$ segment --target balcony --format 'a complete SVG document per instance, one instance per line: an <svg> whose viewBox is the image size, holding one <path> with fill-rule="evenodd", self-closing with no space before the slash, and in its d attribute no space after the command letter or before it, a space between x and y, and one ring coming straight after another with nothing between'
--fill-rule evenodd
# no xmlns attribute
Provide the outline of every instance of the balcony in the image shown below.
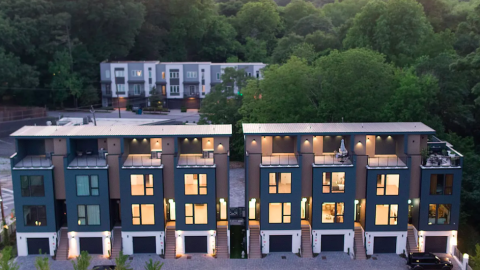
<svg viewBox="0 0 480 270"><path fill-rule="evenodd" d="M100 149L97 154L89 151L83 152L78 151L74 157L69 156L69 160L71 159L68 165L68 169L82 169L103 168L107 168L107 162L106 157L108 154L106 150Z"/></svg>
<svg viewBox="0 0 480 270"><path fill-rule="evenodd" d="M163 166L161 158L161 153L159 154L155 153L153 154L130 154L128 155L123 163L123 168L150 168L154 167L159 168L163 167Z"/></svg>
<svg viewBox="0 0 480 270"><path fill-rule="evenodd" d="M422 166L427 167L461 167L461 160L463 156L451 147L450 143L440 141L436 137L435 139L439 141L433 142L429 142L427 149L422 150Z"/></svg>
<svg viewBox="0 0 480 270"><path fill-rule="evenodd" d="M298 166L298 156L292 153L274 153L270 155L268 155L262 154L262 161L261 165L264 166L288 166L286 167L294 166Z"/></svg>
<svg viewBox="0 0 480 270"><path fill-rule="evenodd" d="M326 154L324 155L315 155L314 161L314 165L317 166L327 166L325 167L332 166L353 166L353 164L351 156L345 156L337 154Z"/></svg>
<svg viewBox="0 0 480 270"><path fill-rule="evenodd" d="M200 95L201 94L197 91L185 91L184 94L185 98L186 97L198 98Z"/></svg>
<svg viewBox="0 0 480 270"><path fill-rule="evenodd" d="M112 93L111 89L102 89L102 96L105 97L112 97Z"/></svg>
<svg viewBox="0 0 480 270"><path fill-rule="evenodd" d="M14 165L14 169L49 169L53 167L53 164L51 158L51 154L47 155L29 155L24 157L23 159L19 159L16 155L16 154L11 157L13 161Z"/></svg>
<svg viewBox="0 0 480 270"><path fill-rule="evenodd" d="M143 97L145 97L145 91L143 90L139 91L129 90L128 92L128 96Z"/></svg>
<svg viewBox="0 0 480 270"><path fill-rule="evenodd" d="M405 157L400 157L396 155L376 155L373 157L369 157L368 160L368 166L371 167L407 167L407 158Z"/></svg>
<svg viewBox="0 0 480 270"><path fill-rule="evenodd" d="M181 154L178 161L177 167L208 167L215 166L214 157L213 152L211 152L206 155L204 154Z"/></svg>

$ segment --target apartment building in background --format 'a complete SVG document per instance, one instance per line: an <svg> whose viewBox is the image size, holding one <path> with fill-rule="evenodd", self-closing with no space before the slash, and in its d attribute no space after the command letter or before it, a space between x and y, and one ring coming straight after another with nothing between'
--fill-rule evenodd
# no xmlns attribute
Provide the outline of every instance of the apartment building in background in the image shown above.
<svg viewBox="0 0 480 270"><path fill-rule="evenodd" d="M102 106L107 107L111 106L118 107L125 107L129 105L143 107L150 106L149 98L153 87L161 100L165 102L165 107L172 109L177 109L184 107L191 109L196 109L200 108L201 100L218 84L222 82L221 77L227 67L245 70L245 76L251 77L262 78L261 70L267 64L259 63L222 63L200 62L171 62L149 61L105 61L100 64L100 72L102 96ZM238 93L238 89L236 85L232 85L234 92Z"/></svg>
<svg viewBox="0 0 480 270"><path fill-rule="evenodd" d="M231 125L124 126L25 126L11 135L15 140L16 152L11 158L12 177L17 221L17 244L19 256L38 254L40 250L60 260L78 256L82 250L96 254L117 256L122 248L125 254L149 253L164 254L166 259L187 253L216 253L217 257L227 258L229 253L229 140L232 130ZM143 70L148 71L150 65L146 63Z"/></svg>
<svg viewBox="0 0 480 270"><path fill-rule="evenodd" d="M366 259L366 255L381 253L395 253L399 254L417 251L451 253L456 245L459 219L463 156L452 148L450 144L435 137L435 131L422 123L304 123L282 124L247 124L243 123L245 151L245 191L247 246L248 258L258 258L271 252L289 252L298 253L305 257L311 257L313 252L342 251L357 259Z"/></svg>

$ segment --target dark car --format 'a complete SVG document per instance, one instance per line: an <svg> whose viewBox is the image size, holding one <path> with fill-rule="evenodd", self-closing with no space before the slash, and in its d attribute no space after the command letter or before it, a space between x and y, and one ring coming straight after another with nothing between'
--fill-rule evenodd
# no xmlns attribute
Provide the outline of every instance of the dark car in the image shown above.
<svg viewBox="0 0 480 270"><path fill-rule="evenodd" d="M453 265L449 258L445 257L439 257L431 253L410 253L407 259L407 264L409 268L415 270L432 269L451 270L453 267Z"/></svg>
<svg viewBox="0 0 480 270"><path fill-rule="evenodd" d="M114 265L99 265L95 266L91 269L94 270L115 270L116 268L116 266Z"/></svg>

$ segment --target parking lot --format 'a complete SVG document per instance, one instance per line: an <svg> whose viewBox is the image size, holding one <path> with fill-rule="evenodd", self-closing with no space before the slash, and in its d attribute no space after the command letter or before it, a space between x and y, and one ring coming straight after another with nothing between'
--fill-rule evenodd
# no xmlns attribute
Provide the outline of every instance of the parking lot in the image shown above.
<svg viewBox="0 0 480 270"><path fill-rule="evenodd" d="M143 270L146 261L151 258L155 261L165 262L163 269L226 269L240 269L244 270L251 269L293 269L297 270L310 269L327 269L331 270L338 269L360 270L364 269L393 270L407 269L406 264L406 260L395 254L381 254L373 256L377 259L359 260L352 260L347 254L339 252L331 252L329 253L323 253L316 257L311 259L300 258L296 255L291 253L272 253L262 259L216 259L209 256L197 254L191 255L189 260L187 256L174 260L165 260L155 255L136 255L131 257L131 267L136 270ZM20 257L16 259L20 266L20 270L29 270L34 269L35 256L30 256L26 257ZM73 269L72 265L70 261L57 262L52 260L50 270L62 270ZM91 268L95 265L103 265L114 264L114 261L97 257L92 261ZM455 270L461 268L454 268Z"/></svg>

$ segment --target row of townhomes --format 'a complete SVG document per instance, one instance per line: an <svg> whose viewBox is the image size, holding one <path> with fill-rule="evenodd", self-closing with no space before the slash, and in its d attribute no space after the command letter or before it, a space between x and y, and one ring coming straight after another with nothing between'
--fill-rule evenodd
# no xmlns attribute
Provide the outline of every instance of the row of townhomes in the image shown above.
<svg viewBox="0 0 480 270"><path fill-rule="evenodd" d="M190 253L215 254L217 258L229 258L231 216L229 188L229 140L232 130L231 125L207 125L193 126L25 126L11 135L15 139L17 152L11 158L17 225L18 255L38 254L39 249L61 260L77 256L83 249L92 254L117 255L122 248L125 254L148 253L164 255L167 259ZM244 247L249 258L259 258L271 252L293 252L307 258L321 252L342 251L357 259L365 259L367 255L379 253L404 253L417 251L451 253L457 244L463 157L450 144L435 137L435 131L422 123L301 123L295 124L243 124L245 159L245 210L243 215L246 234Z"/></svg>
<svg viewBox="0 0 480 270"><path fill-rule="evenodd" d="M165 107L172 109L178 109L182 107L193 109L198 109L203 98L218 84L222 82L222 75L227 67L245 71L245 76L250 77L261 78L261 70L267 64L259 63L222 63L200 62L170 62L148 61L125 61L121 62L111 61L105 61L100 64L102 96L102 104L104 107L117 106L124 107L128 105L143 107L151 105L148 98L151 96L151 90L155 89L155 95L165 102ZM232 85L234 92L238 93L238 86Z"/></svg>

